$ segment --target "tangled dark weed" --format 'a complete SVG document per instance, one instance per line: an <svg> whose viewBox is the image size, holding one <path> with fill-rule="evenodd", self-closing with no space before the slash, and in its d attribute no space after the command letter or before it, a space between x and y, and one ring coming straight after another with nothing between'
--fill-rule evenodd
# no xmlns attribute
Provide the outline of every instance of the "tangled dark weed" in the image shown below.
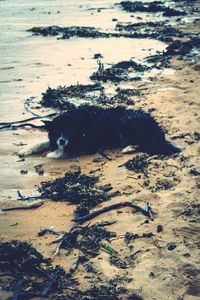
<svg viewBox="0 0 200 300"><path fill-rule="evenodd" d="M67 172L63 177L55 179L57 180L42 183L39 189L43 198L47 198L56 201L68 201L74 204L77 204L77 208L75 212L75 216L82 216L88 214L91 208L95 207L98 204L102 202L110 199L113 195L113 193L107 193L112 189L111 185L99 186L95 186L99 179L98 177L90 175L81 174L79 170L74 172Z"/></svg>
<svg viewBox="0 0 200 300"><path fill-rule="evenodd" d="M73 249L78 249L88 258L97 256L101 247L101 241L104 240L110 241L111 238L116 237L116 233L108 231L103 227L110 224L108 223L98 223L91 226L80 227L74 226L70 231L65 233L62 238L58 239L52 243L60 243L61 241L61 248L63 248L70 251Z"/></svg>
<svg viewBox="0 0 200 300"><path fill-rule="evenodd" d="M137 156L129 160L125 163L125 167L129 170L134 171L138 173L146 173L146 172L148 165L149 161L148 163L149 156L147 155L143 155L141 156Z"/></svg>
<svg viewBox="0 0 200 300"><path fill-rule="evenodd" d="M60 295L66 296L66 288L75 286L77 283L74 279L70 278L70 274L66 274L62 267L56 266L54 269L46 258L45 260L42 255L34 248L26 242L14 241L3 243L0 244L0 273L2 274L0 282L2 290L10 292L14 292L12 299L29 299L37 297L48 297L48 299L61 299Z"/></svg>
<svg viewBox="0 0 200 300"><path fill-rule="evenodd" d="M70 103L68 99L73 99L77 98L80 99L89 100L98 96L99 96L99 94L103 92L103 87L99 84L90 84L86 85L78 84L77 85L65 86L59 86L55 89L53 89L49 87L42 95L42 97L41 104L46 107L58 108L62 110L69 110L74 108L75 106L71 103ZM91 95L92 92L92 97Z"/></svg>

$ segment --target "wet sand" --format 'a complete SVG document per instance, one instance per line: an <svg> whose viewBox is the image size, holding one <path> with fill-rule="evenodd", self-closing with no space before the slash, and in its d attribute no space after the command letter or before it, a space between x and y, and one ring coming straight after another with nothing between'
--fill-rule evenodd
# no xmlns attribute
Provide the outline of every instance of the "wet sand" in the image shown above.
<svg viewBox="0 0 200 300"><path fill-rule="evenodd" d="M108 229L116 232L118 237L122 236L127 232L142 234L151 232L155 235L149 239L139 239L132 242L127 246L122 238L111 241L110 246L119 252L121 258L128 257L140 250L129 263L128 269L121 269L109 263L109 254L102 251L97 257L91 259L93 267L98 270L98 274L91 274L88 279L83 278L88 274L81 264L75 274L79 280L82 291L88 289L99 281L105 283L112 279L117 278L121 286L146 299L175 299L194 300L200 297L199 245L200 241L199 224L199 211L191 208L199 203L199 173L193 172L200 169L199 160L200 149L199 144L199 107L200 63L180 60L173 58L172 65L174 72L154 76L143 82L147 90L140 96L134 97L134 108L153 109L153 115L160 124L168 131L167 138L183 147L183 151L176 157L152 163L148 169L148 184L145 184L146 178L119 166L139 153L122 155L120 149L106 152L113 159L109 161L97 154L62 160L51 160L45 157L45 154L27 157L24 161L20 161L16 153L21 146L17 146L22 142L26 144L33 141L33 135L40 139L47 134L34 129L9 131L0 132L1 138L1 208L17 206L17 190L26 195L35 195L37 191L37 186L40 182L49 180L61 176L66 172L80 167L85 174L93 171L95 175L100 175L100 184L111 183L114 190L119 190L121 195L101 204L97 208L121 201L133 200L143 208L146 201L150 202L155 215L154 221L145 224L145 217L137 213L133 213L129 207L107 213L92 220L90 224L102 221L117 221ZM35 210L6 212L0 214L1 224L0 242L15 240L26 241L31 244L46 257L52 257L56 249L55 245L48 246L50 242L56 238L52 235L38 236L38 231L42 228L49 228L59 231L69 231L74 224L72 220L75 207L65 202L55 202L46 200L43 206ZM77 251L72 252L68 258L62 249L53 261L54 265L61 264L68 272L77 256ZM170 185L170 189L155 189L157 181ZM36 173L34 166L42 164L44 175L40 176ZM163 226L163 231L158 234L157 229L158 224ZM189 23L186 27L189 31L195 30ZM21 170L27 170L27 174L20 174ZM141 82L128 85L140 86ZM187 210L191 209L191 213L186 214ZM6 299L6 295L2 295L2 299ZM175 245L174 249L169 247ZM93 161L98 158L98 162Z"/></svg>

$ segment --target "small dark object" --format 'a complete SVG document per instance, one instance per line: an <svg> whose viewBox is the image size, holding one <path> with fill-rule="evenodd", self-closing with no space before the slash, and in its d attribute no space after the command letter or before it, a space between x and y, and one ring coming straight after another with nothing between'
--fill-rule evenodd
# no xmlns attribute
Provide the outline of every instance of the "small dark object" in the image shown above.
<svg viewBox="0 0 200 300"><path fill-rule="evenodd" d="M95 53L93 57L95 59L103 58L102 54L98 53Z"/></svg>
<svg viewBox="0 0 200 300"><path fill-rule="evenodd" d="M172 243L168 245L167 249L170 251L174 250L177 246L175 246L177 245Z"/></svg>
<svg viewBox="0 0 200 300"><path fill-rule="evenodd" d="M23 168L20 172L20 174L24 175L28 173L28 170L23 170Z"/></svg>
<svg viewBox="0 0 200 300"><path fill-rule="evenodd" d="M109 258L110 263L116 266L121 269L127 269L128 267L128 266L125 261L122 261L119 257L115 256L110 256L110 260Z"/></svg>
<svg viewBox="0 0 200 300"><path fill-rule="evenodd" d="M157 228L157 232L159 233L163 231L163 226L162 225L158 225Z"/></svg>
<svg viewBox="0 0 200 300"><path fill-rule="evenodd" d="M43 236L47 233L49 233L54 235L58 235L61 234L51 229L45 228L41 229L40 230L38 233L38 236Z"/></svg>
<svg viewBox="0 0 200 300"><path fill-rule="evenodd" d="M127 169L139 173L143 172L142 173L146 174L146 171L149 164L149 159L151 158L147 155L138 156L140 155L137 156L129 160L124 164Z"/></svg>

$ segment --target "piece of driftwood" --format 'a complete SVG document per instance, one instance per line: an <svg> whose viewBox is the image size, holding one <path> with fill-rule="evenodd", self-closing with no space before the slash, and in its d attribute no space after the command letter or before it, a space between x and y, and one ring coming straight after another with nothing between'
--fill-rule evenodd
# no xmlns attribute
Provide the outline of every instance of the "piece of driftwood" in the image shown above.
<svg viewBox="0 0 200 300"><path fill-rule="evenodd" d="M32 200L30 201L41 199L41 196L27 196L27 197L22 195L20 191L18 189L17 193L19 197L17 200L26 201Z"/></svg>
<svg viewBox="0 0 200 300"><path fill-rule="evenodd" d="M51 258L51 261L57 256L60 250L61 246L63 242L63 238L59 243L56 249L56 250Z"/></svg>
<svg viewBox="0 0 200 300"><path fill-rule="evenodd" d="M33 209L41 207L41 206L45 203L41 201L37 203L36 203L26 206L19 206L6 208L2 208L1 211L6 212L6 211L21 210L26 210Z"/></svg>
<svg viewBox="0 0 200 300"><path fill-rule="evenodd" d="M16 126L16 124L24 123L30 121L38 119L41 119L55 116L56 115L58 114L56 113L52 113L44 116L36 116L22 120L10 122L0 122L0 130Z"/></svg>
<svg viewBox="0 0 200 300"><path fill-rule="evenodd" d="M4 129L13 128L11 129L16 129L26 127L28 126L32 128L36 128L39 129L37 128L41 129L45 128L45 125L35 125L31 123L23 123L25 124L13 125L7 125L0 127L0 130Z"/></svg>
<svg viewBox="0 0 200 300"><path fill-rule="evenodd" d="M77 217L72 221L79 223L83 223L92 219L98 216L99 215L112 210L121 208L126 207L130 207L136 210L137 212L141 212L141 213L149 218L150 218L149 212L145 210L137 205L136 205L131 202L119 202L121 203L113 204L111 205L103 208L99 210L92 212L87 215L81 217Z"/></svg>

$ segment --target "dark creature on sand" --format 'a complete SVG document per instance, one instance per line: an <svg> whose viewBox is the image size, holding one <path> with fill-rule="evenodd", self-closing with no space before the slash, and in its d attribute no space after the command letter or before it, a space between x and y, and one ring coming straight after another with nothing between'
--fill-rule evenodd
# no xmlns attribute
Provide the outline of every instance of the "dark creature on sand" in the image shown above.
<svg viewBox="0 0 200 300"><path fill-rule="evenodd" d="M107 148L126 147L132 145L138 145L138 150L151 154L164 154L169 155L180 151L179 147L165 140L165 135L163 130L154 119L151 115L140 110L126 109L122 107L112 108L107 108L107 109L95 106L84 105L70 111L56 117L53 121L45 122L46 127L49 133L50 144L53 154L58 148L69 154L74 154L83 152L90 153L94 153L103 148Z"/></svg>
<svg viewBox="0 0 200 300"><path fill-rule="evenodd" d="M158 124L151 115L141 110L127 109L123 107L111 108L104 108L96 106L86 105L82 105L58 116L53 119L53 121L45 121L45 125L49 135L49 142L52 152L48 154L48 157L53 158L59 158L65 153L72 155L82 153L94 153L101 149L125 147L136 145L138 146L138 150L151 154L162 154L169 155L175 153L180 152L181 148L171 142L166 141L164 131Z"/></svg>

